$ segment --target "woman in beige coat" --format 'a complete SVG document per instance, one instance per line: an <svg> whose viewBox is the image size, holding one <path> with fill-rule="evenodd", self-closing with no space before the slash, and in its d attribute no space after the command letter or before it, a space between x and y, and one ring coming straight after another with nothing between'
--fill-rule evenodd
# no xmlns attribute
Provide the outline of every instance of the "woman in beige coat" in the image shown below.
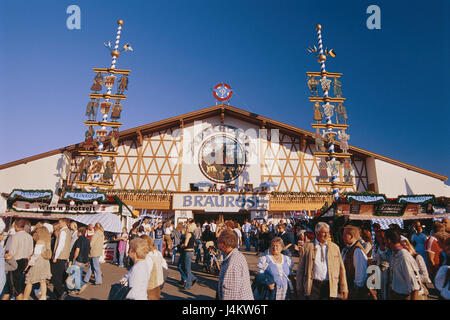
<svg viewBox="0 0 450 320"><path fill-rule="evenodd" d="M37 227L33 235L33 238L36 242L33 254L29 260L27 267L25 271L29 270L26 274L24 296L24 300L28 300L32 289L32 285L36 283L40 283L40 287L41 293L40 300L46 300L47 296L47 281L51 279L52 275L51 273L49 260L52 254L50 245L51 235L46 227Z"/></svg>
<svg viewBox="0 0 450 320"><path fill-rule="evenodd" d="M84 278L85 283L84 288L89 283L92 272L94 272L95 278L95 284L98 285L102 284L102 276L99 261L100 257L103 255L104 235L104 231L102 226L100 223L96 223L94 227L94 234L90 241L90 248L91 246L89 257L89 265Z"/></svg>

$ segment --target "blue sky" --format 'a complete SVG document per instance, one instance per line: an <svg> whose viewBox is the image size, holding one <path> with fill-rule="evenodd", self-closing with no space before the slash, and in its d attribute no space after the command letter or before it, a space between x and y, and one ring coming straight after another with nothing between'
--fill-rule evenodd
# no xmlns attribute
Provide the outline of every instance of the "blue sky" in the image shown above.
<svg viewBox="0 0 450 320"><path fill-rule="evenodd" d="M87 1L39 1L1 0L0 5L0 58L2 69L0 73L1 114L0 121L0 164L80 142L84 136L84 114L94 74L92 67L110 67L111 59L102 42L114 40L118 18L125 20L121 44L130 43L135 52L119 57L117 68L131 69L128 97L122 112L123 130L216 104L211 92L213 85L225 81L234 89L231 105L311 131L313 111L306 82L306 71L320 71L320 66L305 48L317 43L315 24L322 23L324 45L335 49L338 57L327 60L327 71L343 73L343 92L349 117L350 144L401 161L448 176L450 159L449 144L444 142L449 138L449 79L444 75L449 74L450 4L447 0L417 1L396 0L392 1L291 1L217 0ZM67 8L72 3L81 8L81 30L70 30L66 28ZM366 8L374 3L381 8L381 30L368 30Z"/></svg>

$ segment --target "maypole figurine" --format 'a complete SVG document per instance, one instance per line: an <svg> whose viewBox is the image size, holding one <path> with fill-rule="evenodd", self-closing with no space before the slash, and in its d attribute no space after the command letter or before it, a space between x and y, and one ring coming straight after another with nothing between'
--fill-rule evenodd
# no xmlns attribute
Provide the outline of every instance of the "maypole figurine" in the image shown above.
<svg viewBox="0 0 450 320"><path fill-rule="evenodd" d="M84 157L80 165L82 169L78 170L79 175L79 179L74 182L75 186L80 187L87 191L96 191L100 188L112 188L114 185L114 168L115 164L114 157L118 155L117 149L119 142L119 127L123 124L117 121L120 119L123 105L122 101L127 97L123 94L128 88L128 76L131 70L116 69L117 60L121 52L126 51L134 51L128 43L119 50L119 46L124 20L117 20L118 26L114 45L109 42L104 44L110 51L112 58L111 66L108 68L94 68L95 76L93 85L91 87L90 100L86 108L86 116L89 119L83 123L90 128L85 133L85 141L81 146L85 148L79 148L79 154ZM99 106L102 115L100 121L97 120L97 111ZM109 139L108 151L105 151L105 144ZM104 155L110 158L105 164L103 159ZM117 94L111 94L116 86ZM103 87L106 87L106 93L102 93ZM94 130L94 126L101 128ZM111 110L110 121L108 118ZM115 100L114 105L111 100Z"/></svg>
<svg viewBox="0 0 450 320"><path fill-rule="evenodd" d="M352 168L350 162L348 158L344 160L343 168L344 174L343 172L344 183L353 183L353 179L351 175Z"/></svg>
<svg viewBox="0 0 450 320"><path fill-rule="evenodd" d="M347 153L348 151L349 146L348 145L348 140L350 139L350 135L346 134L345 130L342 130L341 132L340 130L338 136L340 140L340 147L343 153Z"/></svg>
<svg viewBox="0 0 450 320"><path fill-rule="evenodd" d="M320 107L320 103L319 102L315 102L314 107L314 119L317 123L321 123L322 122L323 114Z"/></svg>
<svg viewBox="0 0 450 320"><path fill-rule="evenodd" d="M315 140L316 152L322 152L322 153L326 152L325 146L324 145L324 141L323 137L319 131L319 129L318 128L315 134Z"/></svg>
<svg viewBox="0 0 450 320"><path fill-rule="evenodd" d="M346 125L346 121L348 117L347 114L345 106L341 103L340 102L336 108L336 112L337 112L338 119L337 123L344 124Z"/></svg>
<svg viewBox="0 0 450 320"><path fill-rule="evenodd" d="M342 88L341 90L342 85L342 81L341 83L337 78L334 78L334 90L333 88L334 96L337 97L341 97L342 93Z"/></svg>
<svg viewBox="0 0 450 320"><path fill-rule="evenodd" d="M123 95L124 91L124 90L128 90L128 79L127 75L123 75L119 82L118 89L117 95L118 94Z"/></svg>
<svg viewBox="0 0 450 320"><path fill-rule="evenodd" d="M312 95L315 96L319 95L318 94L318 88L317 90L318 81L314 78L316 77L311 76L309 77L308 78L307 83Z"/></svg>
<svg viewBox="0 0 450 320"><path fill-rule="evenodd" d="M118 119L120 119L120 115L122 110L122 106L120 102L120 100L116 100L116 101L113 107L111 114L111 119L113 122L117 122Z"/></svg>
<svg viewBox="0 0 450 320"><path fill-rule="evenodd" d="M103 176L103 180L105 183L109 183L113 178L115 164L113 156L109 158L111 159L107 161L105 165L105 170Z"/></svg>
<svg viewBox="0 0 450 320"><path fill-rule="evenodd" d="M94 99L90 99L92 100L88 102L86 109L86 115L90 121L95 121L96 119L98 107L99 104L97 99L97 101Z"/></svg>
<svg viewBox="0 0 450 320"><path fill-rule="evenodd" d="M319 164L319 178L318 176L319 182L327 182L328 180L328 170L327 172L328 166L324 158L322 157Z"/></svg>
<svg viewBox="0 0 450 320"><path fill-rule="evenodd" d="M78 170L79 176L80 174L80 180L82 181L86 181L87 179L88 171L90 166L90 162L88 156L85 156L80 163Z"/></svg>
<svg viewBox="0 0 450 320"><path fill-rule="evenodd" d="M92 86L91 85L91 90L97 93L97 92L102 90L102 87L104 83L103 81L103 77L101 73L99 73L101 72L97 73L94 79L94 82Z"/></svg>
<svg viewBox="0 0 450 320"><path fill-rule="evenodd" d="M317 54L317 60L321 67L321 72L307 72L307 83L312 95L309 100L314 103L314 113L313 118L315 122L311 126L317 130L314 136L316 144L316 151L314 155L320 158L319 169L318 186L321 187L331 188L334 200L339 200L339 188L353 188L352 179L349 178L348 164L343 168L347 175L344 182L338 180L338 176L340 176L341 162L335 158L349 158L348 149L348 141L350 137L345 131L348 127L346 123L347 116L345 108L343 105L345 98L342 98L342 82L337 79L343 74L326 72L325 62L328 56L336 57L334 50L326 48L324 51L322 42L321 25L316 26L318 42L318 47L314 46L307 49L309 53ZM323 97L316 96L311 83L318 76ZM335 153L335 144L340 144L342 153ZM333 83L333 89L334 97L330 97L329 92ZM323 145L324 138L327 142L328 148L328 153ZM336 114L336 125L332 121L334 114ZM330 169L330 178L327 182L328 174L327 169ZM317 106L322 104L323 114ZM323 128L323 133L318 132ZM335 140L339 137L340 141ZM328 157L328 161L324 160Z"/></svg>

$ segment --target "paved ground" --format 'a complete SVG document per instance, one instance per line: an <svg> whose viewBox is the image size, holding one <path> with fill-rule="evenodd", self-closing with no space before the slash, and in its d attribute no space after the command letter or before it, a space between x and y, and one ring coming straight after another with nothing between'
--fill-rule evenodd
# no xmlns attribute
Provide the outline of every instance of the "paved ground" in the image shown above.
<svg viewBox="0 0 450 320"><path fill-rule="evenodd" d="M207 300L211 300L215 299L218 276L205 273L202 269L202 264L192 264L193 272L198 278L197 283L188 291L183 289L183 287L177 283L181 278L179 273L175 265L171 265L169 260L169 272L167 281L164 286L161 295L161 300L184 300L188 299ZM66 299L75 300L106 300L108 296L109 290L111 285L118 282L127 271L127 269L116 266L109 263L102 263L101 267L103 275L103 285L90 285L79 295L72 294ZM246 256L252 278L256 274L257 257L255 252L251 252L241 251Z"/></svg>

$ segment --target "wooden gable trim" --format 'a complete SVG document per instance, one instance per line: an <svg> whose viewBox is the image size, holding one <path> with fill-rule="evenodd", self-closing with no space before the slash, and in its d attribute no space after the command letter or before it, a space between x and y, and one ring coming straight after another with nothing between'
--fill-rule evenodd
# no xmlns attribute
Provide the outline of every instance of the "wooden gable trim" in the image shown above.
<svg viewBox="0 0 450 320"><path fill-rule="evenodd" d="M225 114L236 117L242 120L253 123L260 127L262 123L265 124L266 129L276 128L285 133L295 135L304 135L307 140L312 142L314 138L312 132L305 130L253 113L231 106L223 104L213 106L188 113L134 128L125 130L119 133L119 140L131 139L137 137L137 132L141 132L142 135L155 131L177 126L179 126L181 120L184 124L213 116L220 115L223 109ZM448 177L399 161L353 146L349 146L350 153L365 158L372 157L410 170L436 178L443 181L447 181ZM40 159L66 151L73 151L77 149L79 144L75 144L64 148L54 150L1 165L0 170L21 164Z"/></svg>

